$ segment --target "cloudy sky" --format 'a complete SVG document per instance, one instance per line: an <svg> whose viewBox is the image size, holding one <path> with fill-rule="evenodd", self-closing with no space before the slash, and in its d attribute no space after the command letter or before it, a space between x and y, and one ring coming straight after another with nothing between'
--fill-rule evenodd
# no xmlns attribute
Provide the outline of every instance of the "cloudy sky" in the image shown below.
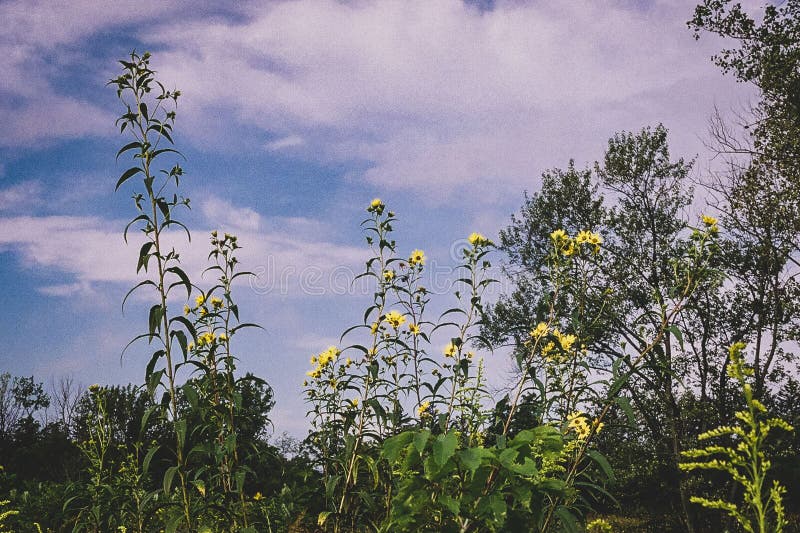
<svg viewBox="0 0 800 533"><path fill-rule="evenodd" d="M266 328L240 336L241 367L265 377L276 390L275 429L301 436L306 428L301 386L309 355L337 342L340 332L359 321L368 299L362 287L348 285L367 257L360 226L368 202L377 195L397 211L400 254L422 247L431 260L431 271L446 272L463 237L476 229L494 237L521 203L523 190L537 191L542 170L565 166L572 157L580 167L600 158L610 135L662 123L670 130L672 153L696 159L697 177L714 165L704 147L708 117L715 105L724 111L747 103L748 89L721 75L709 59L722 43L707 37L695 42L685 23L694 9L692 0L531 1L243 1L223 8L186 1L120 0L103 5L91 0L3 0L0 5L0 323L3 342L0 369L46 381L68 374L84 384L141 382L146 356L144 346L119 356L126 342L146 326L144 297L121 314L121 298L136 281L135 262L138 246L124 244L121 230L134 213L129 186L114 194L114 184L125 163L115 163L114 153L126 141L113 126L120 105L105 81L117 75L116 61L134 49L153 52L152 65L166 86L182 90L175 139L187 158L183 192L192 199L193 210L183 217L193 232L193 243L175 240L185 264L199 282L210 229L239 234L244 265L259 276L237 290L244 318ZM490 362L496 379L502 382L503 360Z"/></svg>

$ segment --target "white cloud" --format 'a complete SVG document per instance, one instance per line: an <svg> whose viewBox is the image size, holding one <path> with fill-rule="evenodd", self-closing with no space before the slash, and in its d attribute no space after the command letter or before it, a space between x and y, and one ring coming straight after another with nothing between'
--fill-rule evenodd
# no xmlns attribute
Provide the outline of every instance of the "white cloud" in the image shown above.
<svg viewBox="0 0 800 533"><path fill-rule="evenodd" d="M236 254L243 266L258 276L249 283L249 289L258 294L276 294L293 296L347 293L356 270L360 271L366 252L358 248L339 245L323 240L325 234L315 231L321 223L298 217L264 219L252 209L236 207L224 200L212 198L203 203L203 212L216 224L221 223L224 231L236 232L242 247ZM140 279L135 270L140 244L136 230L129 232L129 244L125 244L119 229L124 226L124 222L91 217L49 216L0 216L0 252L14 252L19 258L23 268L63 274L63 281L40 287L39 292L51 296L90 295L98 283L124 283L132 285ZM179 232L171 232L164 243L180 252L182 266L193 281L201 284L214 282L201 274L208 265L206 241L195 239L190 245ZM192 230L196 234L207 234L209 230Z"/></svg>
<svg viewBox="0 0 800 533"><path fill-rule="evenodd" d="M299 147L305 144L305 142L303 138L297 135L289 135L273 141L266 143L265 147L271 151L277 151L289 148Z"/></svg>
<svg viewBox="0 0 800 533"><path fill-rule="evenodd" d="M204 200L201 205L202 214L213 223L211 224L216 224L242 230L257 231L261 225L261 216L255 211L249 208L236 208L228 201L215 197L211 197Z"/></svg>
<svg viewBox="0 0 800 533"><path fill-rule="evenodd" d="M7 211L21 211L39 203L41 199L43 188L40 182L33 180L24 181L1 190L0 191L0 212Z"/></svg>
<svg viewBox="0 0 800 533"><path fill-rule="evenodd" d="M707 115L715 102L724 106L740 94L731 79L723 79L708 57L720 44L707 36L697 43L685 26L696 2L655 1L643 9L625 2L500 3L496 9L482 13L456 0L439 2L403 1L349 3L300 0L291 2L265 3L250 9L246 23L190 22L173 32L153 31L149 36L168 48L158 56L161 75L186 89L185 107L194 132L214 131L203 126L205 110L216 107L231 110L241 122L262 128L269 137L302 138L323 161L366 160L373 165L360 177L382 187L426 190L428 201L439 202L456 189L489 202L505 188L517 190L545 168L565 164L569 157L600 158L607 138L619 129L635 129L662 121L673 130L674 152L692 155L701 150Z"/></svg>

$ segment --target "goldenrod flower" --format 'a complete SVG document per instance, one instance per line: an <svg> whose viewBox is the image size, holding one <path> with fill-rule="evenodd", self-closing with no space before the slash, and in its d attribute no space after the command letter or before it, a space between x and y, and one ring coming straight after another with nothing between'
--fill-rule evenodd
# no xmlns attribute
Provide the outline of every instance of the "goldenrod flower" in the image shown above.
<svg viewBox="0 0 800 533"><path fill-rule="evenodd" d="M424 251L417 249L412 251L408 261L412 266L419 265L424 265L425 259Z"/></svg>
<svg viewBox="0 0 800 533"><path fill-rule="evenodd" d="M410 333L411 333L416 336L417 334L418 336L420 332L420 328L417 324L411 323L408 327Z"/></svg>
<svg viewBox="0 0 800 533"><path fill-rule="evenodd" d="M385 319L390 325L396 329L400 327L406 321L406 317L402 314L395 310L393 310L385 315Z"/></svg>
<svg viewBox="0 0 800 533"><path fill-rule="evenodd" d="M444 355L447 357L455 357L456 354L458 350L457 346L452 342L449 342L445 347L443 351Z"/></svg>

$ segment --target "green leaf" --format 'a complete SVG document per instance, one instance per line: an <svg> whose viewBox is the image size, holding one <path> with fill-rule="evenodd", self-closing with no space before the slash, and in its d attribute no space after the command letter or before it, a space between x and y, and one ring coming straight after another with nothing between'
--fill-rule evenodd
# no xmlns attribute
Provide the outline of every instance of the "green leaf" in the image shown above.
<svg viewBox="0 0 800 533"><path fill-rule="evenodd" d="M165 270L176 275L180 278L182 284L186 287L187 291L187 298L191 297L191 291L192 287L189 279L187 275L181 268L177 266L173 266Z"/></svg>
<svg viewBox="0 0 800 533"><path fill-rule="evenodd" d="M450 433L437 436L436 440L434 441L432 449L434 460L440 465L444 465L453 455L457 447L458 443L455 433Z"/></svg>
<svg viewBox="0 0 800 533"><path fill-rule="evenodd" d="M589 457L600 467L602 471L605 475L610 481L615 481L615 476L613 470L611 466L603 454L595 450L590 450L585 453Z"/></svg>
<svg viewBox="0 0 800 533"><path fill-rule="evenodd" d="M415 434L413 444L418 453L422 453L426 447L431 434L430 430L422 429Z"/></svg>
<svg viewBox="0 0 800 533"><path fill-rule="evenodd" d="M123 173L116 184L115 191L118 190L121 185L130 178L138 173L143 172L143 169L140 167L132 167Z"/></svg>
<svg viewBox="0 0 800 533"><path fill-rule="evenodd" d="M163 316L163 309L160 304L156 304L151 307L149 314L149 335L151 339L155 336L156 331L160 331L160 322Z"/></svg>
<svg viewBox="0 0 800 533"><path fill-rule="evenodd" d="M570 510L563 506L558 506L555 511L555 515L558 517L563 528L568 533L580 533L580 529L576 518Z"/></svg>
<svg viewBox="0 0 800 533"><path fill-rule="evenodd" d="M626 416L628 421L629 425L634 426L636 425L636 421L630 401L627 397L623 396L618 396L615 400L617 404L622 410Z"/></svg>
<svg viewBox="0 0 800 533"><path fill-rule="evenodd" d="M681 331L676 324L672 324L666 328L665 327L665 331L670 333L678 340L681 350L684 350L684 341L683 336Z"/></svg>
<svg viewBox="0 0 800 533"><path fill-rule="evenodd" d="M178 466L170 466L166 471L164 475L163 482L163 489L166 495L169 495L174 477L178 470Z"/></svg>
<svg viewBox="0 0 800 533"><path fill-rule="evenodd" d="M415 436L413 432L407 431L389 438L384 441L382 448L381 455L387 459L391 463L396 462L398 456L403 449L412 442Z"/></svg>
<svg viewBox="0 0 800 533"><path fill-rule="evenodd" d="M119 156L125 152L132 149L137 148L141 149L142 145L142 143L138 141L134 141L134 142L129 143L122 147L118 152L116 156L117 161L119 157Z"/></svg>
<svg viewBox="0 0 800 533"><path fill-rule="evenodd" d="M153 241L149 241L144 243L140 249L136 272L138 273L143 267L147 271L149 260L151 256L150 251L155 244Z"/></svg>

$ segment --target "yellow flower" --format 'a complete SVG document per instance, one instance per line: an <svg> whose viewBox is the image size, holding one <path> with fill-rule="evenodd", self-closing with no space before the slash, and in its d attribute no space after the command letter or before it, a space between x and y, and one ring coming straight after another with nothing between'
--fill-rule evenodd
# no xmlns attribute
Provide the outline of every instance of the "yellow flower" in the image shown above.
<svg viewBox="0 0 800 533"><path fill-rule="evenodd" d="M193 342L190 342L187 347L188 351L193 351L195 346Z"/></svg>
<svg viewBox="0 0 800 533"><path fill-rule="evenodd" d="M228 338L226 334L225 333L221 333L218 338L220 342L224 342L227 341Z"/></svg>
<svg viewBox="0 0 800 533"><path fill-rule="evenodd" d="M559 244L568 239L569 238L566 232L562 229L559 229L552 232L550 236L554 243Z"/></svg>
<svg viewBox="0 0 800 533"><path fill-rule="evenodd" d="M352 365L353 361L348 356L345 361L345 366L349 368Z"/></svg>
<svg viewBox="0 0 800 533"><path fill-rule="evenodd" d="M359 398L354 398L350 400L353 407L358 407L359 403Z"/></svg>
<svg viewBox="0 0 800 533"><path fill-rule="evenodd" d="M191 312L191 309L189 305L184 305L184 314L187 315Z"/></svg>
<svg viewBox="0 0 800 533"><path fill-rule="evenodd" d="M453 342L449 342L445 347L443 351L443 352L446 357L455 357L455 356L457 352L457 347Z"/></svg>
<svg viewBox="0 0 800 533"><path fill-rule="evenodd" d="M474 352L470 351L469 350L466 354L466 356L468 359L472 359L474 356L475 355Z"/></svg>
<svg viewBox="0 0 800 533"><path fill-rule="evenodd" d="M410 256L408 260L412 266L417 265L424 265L425 259L424 251L417 249L412 251Z"/></svg>
<svg viewBox="0 0 800 533"><path fill-rule="evenodd" d="M540 322L534 329L530 331L530 336L533 338L539 338L547 334L548 330L547 324L544 322Z"/></svg>
<svg viewBox="0 0 800 533"><path fill-rule="evenodd" d="M371 203L370 206L374 209L379 207L383 205L383 204L380 198L374 198Z"/></svg>
<svg viewBox="0 0 800 533"><path fill-rule="evenodd" d="M219 298L215 297L211 297L211 303L214 309L219 309L223 307L223 300Z"/></svg>
<svg viewBox="0 0 800 533"><path fill-rule="evenodd" d="M379 321L375 321L377 322L372 323L370 327L372 335L373 333L373 335L378 332L379 326Z"/></svg>
<svg viewBox="0 0 800 533"><path fill-rule="evenodd" d="M563 255L568 257L574 254L575 252L575 248L574 243L570 241L570 242L563 247L562 250Z"/></svg>
<svg viewBox="0 0 800 533"><path fill-rule="evenodd" d="M255 501L259 501L264 498L261 492L256 492L253 498Z"/></svg>
<svg viewBox="0 0 800 533"><path fill-rule="evenodd" d="M707 226L712 226L716 225L718 221L717 218L710 216L706 215L702 215L702 222Z"/></svg>
<svg viewBox="0 0 800 533"><path fill-rule="evenodd" d="M205 302L205 295L201 294L197 296L195 300L196 302L196 306L202 306Z"/></svg>
<svg viewBox="0 0 800 533"><path fill-rule="evenodd" d="M412 323L408 326L409 331L414 335L419 335L420 331L420 327L416 324Z"/></svg>
<svg viewBox="0 0 800 533"><path fill-rule="evenodd" d="M336 346L329 346L328 349L318 355L319 365L323 368L329 364L336 359L340 352Z"/></svg>
<svg viewBox="0 0 800 533"><path fill-rule="evenodd" d="M468 238L469 243L474 246L482 246L488 244L489 240L483 235L476 232L472 232Z"/></svg>
<svg viewBox="0 0 800 533"><path fill-rule="evenodd" d="M406 317L402 314L395 310L393 310L386 314L385 319L390 325L396 329L400 327L406 321Z"/></svg>
<svg viewBox="0 0 800 533"><path fill-rule="evenodd" d="M568 426L571 429L575 432L578 439L583 440L587 438L591 432L591 428L588 423L584 413L580 411L575 411L567 416Z"/></svg>
<svg viewBox="0 0 800 533"><path fill-rule="evenodd" d="M562 349L565 351L569 351L574 343L577 339L576 335L569 334L563 335L565 334L559 334L557 336Z"/></svg>
<svg viewBox="0 0 800 533"><path fill-rule="evenodd" d="M590 242L591 237L592 233L588 231L584 230L585 231L581 231L576 235L575 240L577 244L582 244Z"/></svg>
<svg viewBox="0 0 800 533"><path fill-rule="evenodd" d="M202 306L199 310L199 313L201 317L205 317L208 313L208 312L207 308L203 307Z"/></svg>
<svg viewBox="0 0 800 533"><path fill-rule="evenodd" d="M383 277L385 281L389 282L393 280L395 276L395 274L394 270L390 269L386 269L383 273Z"/></svg>
<svg viewBox="0 0 800 533"><path fill-rule="evenodd" d="M430 406L430 402L426 401L421 404L418 408L418 416L422 417L428 413Z"/></svg>

